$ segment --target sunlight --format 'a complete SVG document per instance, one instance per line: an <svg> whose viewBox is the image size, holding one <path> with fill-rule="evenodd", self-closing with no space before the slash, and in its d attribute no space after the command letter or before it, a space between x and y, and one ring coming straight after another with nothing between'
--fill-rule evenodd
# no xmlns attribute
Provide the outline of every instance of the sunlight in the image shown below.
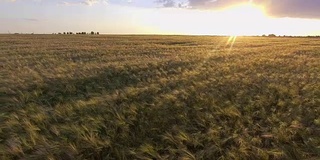
<svg viewBox="0 0 320 160"><path fill-rule="evenodd" d="M256 34L260 34L259 28L259 24L263 24L267 22L268 18L265 13L263 7L255 5L250 3L245 3L247 4L243 4L226 8L221 11L221 16L222 16L230 21L230 23L232 30L229 35L235 36Z"/></svg>
<svg viewBox="0 0 320 160"><path fill-rule="evenodd" d="M225 17L230 20L231 23L229 23L232 30L228 32L230 36L226 44L226 46L230 46L229 51L228 50L229 54L232 50L236 41L237 37L238 36L252 34L260 34L259 31L259 27L256 27L256 23L262 22L266 23L268 18L267 17L264 12L264 9L249 2L249 3L239 5L227 8L220 12Z"/></svg>
<svg viewBox="0 0 320 160"><path fill-rule="evenodd" d="M153 9L147 9L135 13L131 23L140 26L144 26L139 29L149 33L160 34L165 34L212 35L239 36L253 36L266 34L287 35L314 35L319 34L319 30L320 20L305 19L301 18L277 17L272 17L268 15L264 6L260 6L250 3L246 3L244 4L236 5L218 10L177 9L175 8Z"/></svg>
<svg viewBox="0 0 320 160"><path fill-rule="evenodd" d="M226 46L230 45L230 47L228 52L229 54L232 50L237 38L237 36L230 36L227 42Z"/></svg>
<svg viewBox="0 0 320 160"><path fill-rule="evenodd" d="M267 26L268 17L265 15L263 7L262 7L249 3L245 4L242 4L214 11L215 10L207 10L203 11L199 10L175 9L166 9L156 10L147 14L141 14L142 17L144 17L142 21L145 26L154 26L154 32L158 32L168 34L172 33L177 34L182 34L186 33L191 34L215 34L236 36L245 35L260 35L264 33L261 29Z"/></svg>

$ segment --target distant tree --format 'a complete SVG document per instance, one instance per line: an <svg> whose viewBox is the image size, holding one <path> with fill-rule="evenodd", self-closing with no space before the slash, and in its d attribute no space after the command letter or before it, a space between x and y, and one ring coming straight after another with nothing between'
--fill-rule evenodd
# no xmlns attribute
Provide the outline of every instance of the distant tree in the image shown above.
<svg viewBox="0 0 320 160"><path fill-rule="evenodd" d="M266 37L265 33L264 35L263 33L262 37Z"/></svg>
<svg viewBox="0 0 320 160"><path fill-rule="evenodd" d="M94 31L91 31L91 35L94 35Z"/></svg>
<svg viewBox="0 0 320 160"><path fill-rule="evenodd" d="M274 34L269 34L268 37L276 37L276 35Z"/></svg>
<svg viewBox="0 0 320 160"><path fill-rule="evenodd" d="M70 32L68 33L72 35L73 33L74 32Z"/></svg>
<svg viewBox="0 0 320 160"><path fill-rule="evenodd" d="M66 34L66 32L63 32L63 34Z"/></svg>
<svg viewBox="0 0 320 160"><path fill-rule="evenodd" d="M99 35L99 32L97 32L97 35Z"/></svg>

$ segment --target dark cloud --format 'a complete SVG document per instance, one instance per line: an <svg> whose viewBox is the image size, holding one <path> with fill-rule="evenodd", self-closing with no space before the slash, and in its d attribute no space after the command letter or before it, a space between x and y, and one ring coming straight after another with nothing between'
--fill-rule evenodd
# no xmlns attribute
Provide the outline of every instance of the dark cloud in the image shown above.
<svg viewBox="0 0 320 160"><path fill-rule="evenodd" d="M182 8L189 8L189 4L188 0L156 0L156 3L160 4L164 7L173 8L171 7Z"/></svg>
<svg viewBox="0 0 320 160"><path fill-rule="evenodd" d="M252 4L263 5L265 8L267 13L272 16L279 17L283 17L306 18L316 18L320 19L320 0L252 0ZM251 0L188 0L187 4L188 4L189 8L200 9L221 9L226 7L243 3L249 2ZM162 3L164 7L169 7L176 6L177 1L179 0L158 0L158 2Z"/></svg>
<svg viewBox="0 0 320 160"><path fill-rule="evenodd" d="M308 18L320 18L320 0L272 0L266 4L266 9L269 14L273 16L286 17Z"/></svg>
<svg viewBox="0 0 320 160"><path fill-rule="evenodd" d="M163 7L175 7L176 6L176 2L173 0L157 0L157 3L159 3L163 5Z"/></svg>

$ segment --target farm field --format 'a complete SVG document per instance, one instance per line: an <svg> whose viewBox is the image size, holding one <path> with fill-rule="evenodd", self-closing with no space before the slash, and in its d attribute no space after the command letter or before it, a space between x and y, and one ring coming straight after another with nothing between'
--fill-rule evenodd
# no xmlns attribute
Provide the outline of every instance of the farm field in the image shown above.
<svg viewBox="0 0 320 160"><path fill-rule="evenodd" d="M0 128L0 159L131 159L254 159L320 159L320 38L248 37L176 36L56 35L0 35L0 51L1 83Z"/></svg>

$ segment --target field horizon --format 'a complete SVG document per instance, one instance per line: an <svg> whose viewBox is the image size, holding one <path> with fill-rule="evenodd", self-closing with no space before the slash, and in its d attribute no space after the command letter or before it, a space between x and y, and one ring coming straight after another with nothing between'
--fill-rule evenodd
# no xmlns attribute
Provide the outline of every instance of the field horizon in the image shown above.
<svg viewBox="0 0 320 160"><path fill-rule="evenodd" d="M320 39L304 37L218 36L188 35L101 35L0 34L1 100L0 111L0 159L145 159L293 159L297 160L304 159L315 160L320 158Z"/></svg>
<svg viewBox="0 0 320 160"><path fill-rule="evenodd" d="M212 34L168 34L154 33L156 34L150 33L136 33L138 34L132 33L101 33L100 31L98 35L97 34L91 35L90 32L86 32L86 34L75 34L79 32L72 32L72 34L63 34L63 32L45 33L20 33L16 32L18 33L0 33L0 35L49 35L64 36L62 35L69 36L99 36L99 35L102 36L185 36L183 37L193 36L198 37L196 36L207 37L228 37L232 36L241 37L267 37L274 38L272 37L287 38L319 38L320 36L320 35L315 34L313 35L288 35L282 34L279 35L271 33L267 34L257 35L226 35L220 34L222 35L216 34L218 35ZM276 35L274 36L269 36L271 35Z"/></svg>

